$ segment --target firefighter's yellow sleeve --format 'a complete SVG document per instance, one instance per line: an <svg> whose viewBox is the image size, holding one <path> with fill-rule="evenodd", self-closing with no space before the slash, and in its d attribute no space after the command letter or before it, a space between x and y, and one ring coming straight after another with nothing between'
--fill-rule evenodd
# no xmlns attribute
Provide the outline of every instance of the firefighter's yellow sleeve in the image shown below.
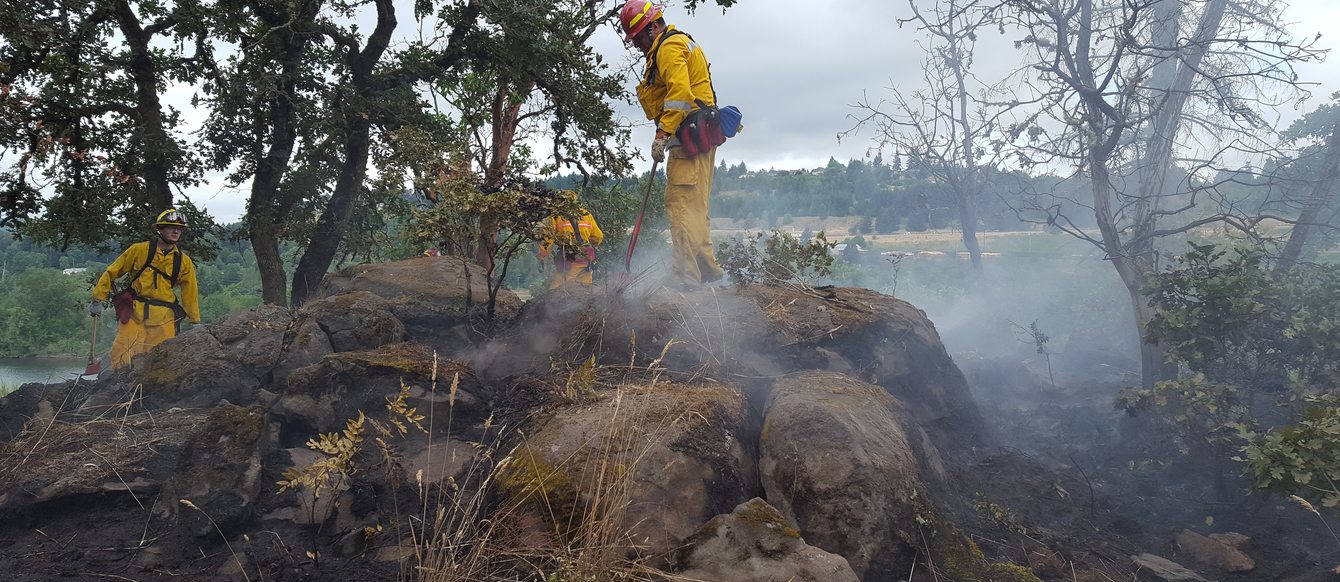
<svg viewBox="0 0 1340 582"><path fill-rule="evenodd" d="M202 323L199 308L198 284L194 265L189 256L183 256L181 271L178 278L178 282L181 290L180 302L187 315L190 322L194 324Z"/></svg>
<svg viewBox="0 0 1340 582"><path fill-rule="evenodd" d="M655 60L657 68L654 75L651 69L653 59L649 58L642 79L636 89L639 101L647 118L656 122L657 128L668 134L673 135L685 118L696 106L696 100L701 100L708 105L715 105L715 95L711 84L709 63L702 49L685 34L670 34L675 28L672 24L653 44L656 49Z"/></svg>
<svg viewBox="0 0 1340 582"><path fill-rule="evenodd" d="M668 134L673 135L681 123L694 106L694 96L690 82L688 62L690 54L689 39L684 35L674 35L664 40L659 48L657 58L661 80L666 86L662 111L657 120L657 127Z"/></svg>
<svg viewBox="0 0 1340 582"><path fill-rule="evenodd" d="M599 245L603 243L604 235L593 216L590 212L585 212L582 218L581 222L589 224L589 228L583 233L583 237L590 245Z"/></svg>
<svg viewBox="0 0 1340 582"><path fill-rule="evenodd" d="M104 301L109 298L113 283L117 279L144 264L149 242L133 243L105 269L92 290L92 300Z"/></svg>

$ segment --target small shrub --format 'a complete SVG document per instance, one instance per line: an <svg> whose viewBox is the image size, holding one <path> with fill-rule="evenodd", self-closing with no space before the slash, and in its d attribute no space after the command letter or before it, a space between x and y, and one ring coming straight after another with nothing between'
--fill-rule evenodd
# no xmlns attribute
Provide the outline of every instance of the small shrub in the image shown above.
<svg viewBox="0 0 1340 582"><path fill-rule="evenodd" d="M805 285L813 279L830 275L833 262L832 250L836 243L829 242L822 231L806 242L780 231L773 231L766 239L763 233L722 242L718 245L717 256L723 269L734 283L741 285L758 284L776 286L795 284Z"/></svg>
<svg viewBox="0 0 1340 582"><path fill-rule="evenodd" d="M1298 423L1277 428L1260 435L1248 430L1242 431L1241 436L1251 441L1242 449L1243 456L1237 459L1245 462L1257 488L1288 495L1296 493L1304 497L1318 500L1324 507L1336 507L1340 502L1340 447L1335 446L1340 437L1340 395L1326 394L1306 398L1307 407L1302 419Z"/></svg>

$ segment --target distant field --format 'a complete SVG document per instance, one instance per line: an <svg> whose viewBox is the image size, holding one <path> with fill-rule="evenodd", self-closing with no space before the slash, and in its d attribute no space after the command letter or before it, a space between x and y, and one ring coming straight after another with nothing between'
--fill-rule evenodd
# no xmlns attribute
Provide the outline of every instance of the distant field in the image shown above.
<svg viewBox="0 0 1340 582"><path fill-rule="evenodd" d="M1086 256L1093 252L1093 246L1065 235L1050 234L1040 230L1021 230L1017 231L991 231L978 233L978 241L984 253L1022 253L1030 255L1063 256ZM906 252L936 251L951 254L964 250L959 229L933 229L920 232L901 232L889 234L869 234L861 235L867 242L866 250L870 252L901 251ZM746 228L731 219L712 219L713 238L725 238L747 233L768 232L776 229L799 237L807 228L813 232L824 232L828 240L841 243L854 236L847 233L851 226L859 223L860 217L834 217L822 220L815 217L795 217L790 225L780 225L774 229L766 228Z"/></svg>

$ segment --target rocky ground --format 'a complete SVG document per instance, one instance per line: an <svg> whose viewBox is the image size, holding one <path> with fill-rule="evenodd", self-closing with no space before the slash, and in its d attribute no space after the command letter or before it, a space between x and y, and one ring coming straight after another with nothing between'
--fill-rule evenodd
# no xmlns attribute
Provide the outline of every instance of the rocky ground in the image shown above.
<svg viewBox="0 0 1340 582"><path fill-rule="evenodd" d="M908 303L863 289L711 288L692 293L599 287L547 294L525 303L504 289L491 319L482 316L482 273L466 278L451 258L351 267L330 277L324 296L296 310L264 306L191 331L95 382L27 386L0 400L0 568L17 580L713 580L746 582L772 580L1321 580L1327 566L1322 543L1292 545L1310 529L1271 511L1217 513L1214 523L1189 519L1187 480L1149 483L1169 476L1124 463L1139 447L1119 446L1113 416L1095 403L1100 389L1072 392L1038 387L1035 373L990 361L968 367L978 398L923 313Z"/></svg>

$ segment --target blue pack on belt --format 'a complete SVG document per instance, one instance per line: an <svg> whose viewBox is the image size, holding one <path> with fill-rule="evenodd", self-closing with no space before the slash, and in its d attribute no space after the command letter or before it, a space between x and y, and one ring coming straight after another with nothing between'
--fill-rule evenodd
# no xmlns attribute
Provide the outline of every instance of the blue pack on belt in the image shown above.
<svg viewBox="0 0 1340 582"><path fill-rule="evenodd" d="M742 115L738 108L734 106L727 106L719 109L719 118L723 135L728 138L734 137L739 130L742 129Z"/></svg>

